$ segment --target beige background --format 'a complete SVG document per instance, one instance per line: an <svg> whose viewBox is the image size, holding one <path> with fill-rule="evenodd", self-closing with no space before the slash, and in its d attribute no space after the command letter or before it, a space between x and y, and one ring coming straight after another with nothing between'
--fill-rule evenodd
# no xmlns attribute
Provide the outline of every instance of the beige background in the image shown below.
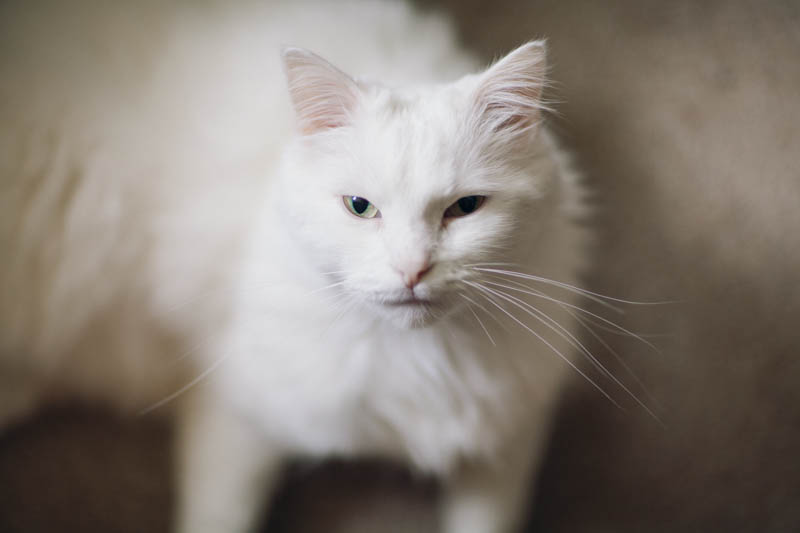
<svg viewBox="0 0 800 533"><path fill-rule="evenodd" d="M531 507L531 530L552 532L727 531L800 531L800 180L800 2L512 1L443 0L422 2L453 13L466 45L488 59L532 37L549 37L560 116L554 124L597 193L598 266L585 285L604 293L641 300L683 300L679 305L630 308L621 321L637 331L658 333L659 355L631 339L609 336L608 340L640 377L666 427L659 425L622 394L615 394L628 409L621 412L583 383L575 382L562 402L553 440ZM168 429L149 419L119 420L103 413L73 409L52 411L0 437L0 532L166 532L171 498ZM269 532L433 532L434 487L391 468L339 465L298 467L277 502ZM644 392L621 367L617 373L641 396Z"/></svg>

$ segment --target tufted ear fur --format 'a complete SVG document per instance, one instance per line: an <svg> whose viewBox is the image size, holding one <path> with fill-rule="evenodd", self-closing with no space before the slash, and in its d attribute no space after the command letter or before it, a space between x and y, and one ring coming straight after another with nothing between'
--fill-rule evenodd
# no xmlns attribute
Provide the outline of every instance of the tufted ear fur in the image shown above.
<svg viewBox="0 0 800 533"><path fill-rule="evenodd" d="M351 114L358 104L360 92L356 82L350 77L325 60L309 51L299 48L283 48L282 57L290 96L296 115L300 132L305 136L344 126L350 123Z"/></svg>
<svg viewBox="0 0 800 533"><path fill-rule="evenodd" d="M546 83L546 49L545 42L540 40L527 43L514 50L486 70L479 78L479 83L474 95L475 117L480 131L494 135L499 135L502 140L507 142L521 139L538 125L545 106L542 101L542 93Z"/></svg>

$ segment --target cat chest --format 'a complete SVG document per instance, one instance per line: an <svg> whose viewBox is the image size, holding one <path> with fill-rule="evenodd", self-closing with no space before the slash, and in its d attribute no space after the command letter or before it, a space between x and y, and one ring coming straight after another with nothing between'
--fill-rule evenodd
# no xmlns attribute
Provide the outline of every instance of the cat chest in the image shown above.
<svg viewBox="0 0 800 533"><path fill-rule="evenodd" d="M515 413L517 386L511 372L504 372L495 365L490 369L481 354L453 348L437 339L415 339L414 343L396 339L350 338L348 342L335 342L318 345L307 339L293 343L290 350L285 346L282 352L273 346L273 364L263 369L264 375L254 383L262 396L250 405L259 405L267 429L298 452L311 455L361 455L382 456L408 461L424 471L443 472L462 457L493 455L508 430Z"/></svg>
<svg viewBox="0 0 800 533"><path fill-rule="evenodd" d="M492 416L490 412L498 410L490 400L476 396L466 397L464 389L458 390L440 386L436 388L424 387L411 387L403 391L386 390L368 395L362 410L364 414L361 430L365 451L407 460L423 471L445 472L459 459L493 455L500 444L502 420Z"/></svg>

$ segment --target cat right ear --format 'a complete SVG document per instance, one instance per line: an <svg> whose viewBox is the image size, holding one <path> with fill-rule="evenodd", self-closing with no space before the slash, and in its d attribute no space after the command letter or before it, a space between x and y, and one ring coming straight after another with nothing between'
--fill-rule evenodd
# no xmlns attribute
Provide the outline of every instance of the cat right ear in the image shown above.
<svg viewBox="0 0 800 533"><path fill-rule="evenodd" d="M542 93L546 83L546 46L544 41L532 41L521 46L498 61L480 76L480 81L474 97L475 109L473 116L478 119L478 128L500 136L507 142L524 138L537 127L541 119L542 112L546 107L542 100Z"/></svg>
<svg viewBox="0 0 800 533"><path fill-rule="evenodd" d="M299 131L304 135L310 135L350 124L352 114L359 102L360 91L355 81L349 76L322 58L305 49L288 47L282 50L282 56L289 92L298 122Z"/></svg>

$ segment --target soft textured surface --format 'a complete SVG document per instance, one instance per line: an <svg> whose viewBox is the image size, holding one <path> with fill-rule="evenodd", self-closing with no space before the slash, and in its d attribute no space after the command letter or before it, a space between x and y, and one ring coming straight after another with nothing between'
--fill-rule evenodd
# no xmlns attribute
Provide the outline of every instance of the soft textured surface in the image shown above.
<svg viewBox="0 0 800 533"><path fill-rule="evenodd" d="M800 467L795 455L800 441L797 423L800 401L797 322L800 316L797 274L800 263L800 184L798 155L800 111L795 92L800 84L800 14L794 3L622 2L602 6L589 1L488 3L452 0L442 6L455 14L466 43L489 59L532 37L548 36L552 52L561 132L596 188L602 237L597 250L599 269L586 284L604 293L636 299L680 299L685 303L664 307L631 309L622 320L637 331L659 332L660 356L629 339L608 337L656 399L665 428L631 405L627 412L617 410L585 384L577 383L565 398L533 510L533 522L545 531L789 531L800 527ZM165 531L169 504L168 430L149 420L122 421L77 410L54 412L18 427L0 440L0 531ZM413 487L405 475L373 466L354 468L334 464L320 470L298 470L279 500L271 531L433 531L430 506L436 491L428 485ZM621 368L619 374L635 389L636 384Z"/></svg>

